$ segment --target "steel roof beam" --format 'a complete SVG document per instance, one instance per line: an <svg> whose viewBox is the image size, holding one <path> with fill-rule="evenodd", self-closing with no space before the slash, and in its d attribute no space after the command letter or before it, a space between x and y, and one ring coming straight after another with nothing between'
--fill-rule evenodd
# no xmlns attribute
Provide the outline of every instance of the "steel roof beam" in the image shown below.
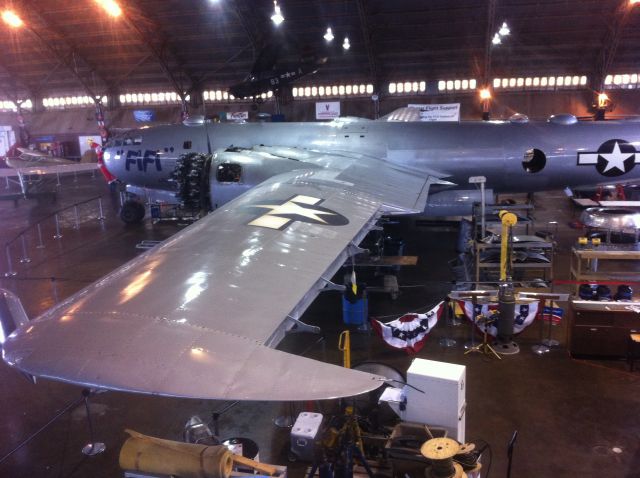
<svg viewBox="0 0 640 478"><path fill-rule="evenodd" d="M136 4L135 0L129 0L127 6L123 10L122 18L129 28L134 31L141 41L152 55L161 68L174 89L182 99L185 95L186 91L195 89L199 84L198 80L189 73L184 67L184 63L168 46L167 38L162 35L160 27L157 23L142 13L142 10L137 6L134 11L130 6ZM180 75L185 77L190 83L188 89L183 83L181 78L173 72L177 69ZM144 22L148 24L151 28L146 29L142 28L140 24ZM141 22L135 21L134 17L137 12ZM171 60L179 66L177 67L170 65Z"/></svg>
<svg viewBox="0 0 640 478"><path fill-rule="evenodd" d="M482 81L480 85L484 88L488 87L491 74L492 50L492 41L495 30L495 15L497 0L489 0L487 11L487 27L485 41L485 49L483 67L481 74Z"/></svg>
<svg viewBox="0 0 640 478"><path fill-rule="evenodd" d="M378 89L380 86L378 83L378 70L372 38L371 29L369 23L364 0L357 0L357 4L359 17L359 21L362 32L371 77L374 88Z"/></svg>
<svg viewBox="0 0 640 478"><path fill-rule="evenodd" d="M8 75L10 87L14 90L12 99L15 103L19 98L19 89L18 84L22 85L22 89L26 91L27 95L31 96L35 102L35 98L39 95L39 90L32 85L7 65L1 55L0 58L0 68Z"/></svg>
<svg viewBox="0 0 640 478"><path fill-rule="evenodd" d="M255 32L259 31L255 18L253 14L255 11L255 6L248 6L245 0L237 0L232 3L231 7L238 18L249 39L253 54L253 59L255 60L259 46L259 42Z"/></svg>
<svg viewBox="0 0 640 478"><path fill-rule="evenodd" d="M593 78L593 87L598 92L603 92L606 75L609 73L619 45L622 32L629 19L630 14L634 6L627 0L620 0L620 4L614 14L613 23L607 33L601 49L599 53Z"/></svg>
<svg viewBox="0 0 640 478"><path fill-rule="evenodd" d="M75 61L80 60L88 68L92 76L97 77L103 84L105 88L108 88L108 84L92 63L80 53L76 45L66 35L57 33L62 30L60 26L56 24L41 13L36 3L31 0L24 0L21 12L23 17L27 17L36 18L45 28L47 32L54 35L65 46L67 51L62 51L41 35L35 27L28 22L25 22L25 28L42 43L54 56L58 60L73 74L80 83L84 89L92 98L95 102L98 96L95 89L89 83L79 71ZM28 11L28 15L24 14Z"/></svg>

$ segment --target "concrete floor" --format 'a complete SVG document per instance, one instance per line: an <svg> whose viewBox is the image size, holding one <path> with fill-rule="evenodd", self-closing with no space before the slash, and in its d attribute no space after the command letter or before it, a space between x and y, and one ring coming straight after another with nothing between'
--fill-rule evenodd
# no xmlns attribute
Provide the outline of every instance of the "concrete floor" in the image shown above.
<svg viewBox="0 0 640 478"><path fill-rule="evenodd" d="M587 361L570 359L566 349L566 323L554 328L552 335L562 343L546 356L536 356L531 350L539 335L536 324L517 337L522 352L499 361L476 355L463 355L462 343L469 339L467 324L451 327L441 322L430 336L419 357L462 364L467 367L467 440L485 439L492 447L491 476L506 476L506 445L514 430L518 430L512 477L640 477L640 372L628 373L622 361ZM142 240L162 240L176 231L174 225L123 226L115 216L117 208L101 178L82 177L79 182L67 177L59 189L57 202L28 200L15 207L12 202L0 202L0 244L11 240L18 232L55 211L85 199L102 194L106 220L100 223L96 203L80 207L79 226L76 230L73 209L60 218L62 239L55 240L52 220L44 221L42 231L44 248L36 248L39 241L35 231L26 243L30 263L19 263L21 243L11 248L15 277L3 277L9 268L0 254L0 285L19 294L30 316L36 316L54 303L104 275L140 252L134 246ZM118 464L118 451L126 438L125 427L162 438L181 439L184 425L193 414L208 419L212 411L224 409L226 403L146 397L110 392L94 396L91 409L97 438L108 446L104 454L88 458L79 452L89 438L84 406L74 406L30 442L0 464L0 477L122 477ZM451 276L446 262L453 257L456 232L448 228L419 226L411 219L394 226L394 233L406 240L406 254L419 256L419 266L401 271L402 296L394 303L381 293L370 295L370 314L376 316L397 315L436 304L451 288ZM44 380L35 385L2 363L0 367L0 402L4 408L0 428L0 459L81 395L80 388ZM259 444L261 461L290 466L290 476L303 476L304 464L287 462L288 430L273 426L273 417L298 413L304 404L253 402L238 404L220 417L220 437L249 437ZM325 336L324 347L314 343L316 337L298 336L288 339L285 347L338 364L337 335L342 329L340 296L335 292L320 296L302 320L323 326ZM566 225L576 215L561 192L541 194L537 196L536 228L547 229L549 220L559 221L555 277L568 279L568 251L578 233ZM377 337L363 332L352 337L355 361L371 359L406 371L412 357L386 348ZM456 338L456 347L442 348L437 341L445 336ZM317 404L326 412L331 404Z"/></svg>

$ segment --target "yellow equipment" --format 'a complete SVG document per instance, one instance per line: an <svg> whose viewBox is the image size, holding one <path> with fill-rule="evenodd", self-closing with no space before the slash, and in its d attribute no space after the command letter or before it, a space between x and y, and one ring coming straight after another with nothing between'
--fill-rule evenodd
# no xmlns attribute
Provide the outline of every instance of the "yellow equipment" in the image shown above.
<svg viewBox="0 0 640 478"><path fill-rule="evenodd" d="M351 368L350 343L350 330L345 330L340 334L339 338L339 342L338 346L339 350L343 352L343 366L346 368Z"/></svg>
<svg viewBox="0 0 640 478"><path fill-rule="evenodd" d="M121 449L119 462L122 469L167 475L175 475L184 478L229 478L233 465L233 455L225 446L211 446L183 443L147 436L131 430L125 430L130 436Z"/></svg>
<svg viewBox="0 0 640 478"><path fill-rule="evenodd" d="M509 245L512 227L517 224L517 216L513 213L503 210L498 213L502 223L501 238L500 272L500 281L507 281L507 266L511 261Z"/></svg>

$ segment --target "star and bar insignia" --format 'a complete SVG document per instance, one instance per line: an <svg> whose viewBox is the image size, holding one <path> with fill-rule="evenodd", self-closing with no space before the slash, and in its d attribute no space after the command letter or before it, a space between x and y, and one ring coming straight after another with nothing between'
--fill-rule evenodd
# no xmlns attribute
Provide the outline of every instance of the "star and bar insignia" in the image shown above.
<svg viewBox="0 0 640 478"><path fill-rule="evenodd" d="M578 165L595 165L597 171L603 176L612 177L620 176L632 170L638 162L640 164L640 155L636 150L634 146L626 141L618 139L613 139L605 142L599 147L597 152L578 152Z"/></svg>
<svg viewBox="0 0 640 478"><path fill-rule="evenodd" d="M279 230L283 230L294 222L301 222L333 226L339 226L349 224L348 218L334 211L318 206L324 201L321 199L303 195L296 195L282 202L271 204L258 204L250 206L258 208L268 209L269 211L248 223L248 225L262 227Z"/></svg>

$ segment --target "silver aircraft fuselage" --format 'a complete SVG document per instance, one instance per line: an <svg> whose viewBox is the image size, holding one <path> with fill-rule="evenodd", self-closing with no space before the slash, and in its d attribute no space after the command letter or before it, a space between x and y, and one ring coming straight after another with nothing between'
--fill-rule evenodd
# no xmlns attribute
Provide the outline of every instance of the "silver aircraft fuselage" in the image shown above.
<svg viewBox="0 0 640 478"><path fill-rule="evenodd" d="M363 121L323 123L253 123L237 124L207 123L195 126L179 125L158 126L132 132L123 139L112 140L106 149L105 163L110 172L124 183L152 189L171 190L172 186L168 180L180 155L191 152L210 153L232 147L277 146L301 148L322 152L354 155L366 162L369 158L389 162L399 169L416 175L437 177L456 184L449 189L470 189L468 181L471 176L485 176L487 188L497 193L514 192L530 192L570 187L637 181L640 176L640 167L635 168L640 158L640 123L630 121L582 122L563 124L548 122L511 123L498 121L449 123Z"/></svg>

